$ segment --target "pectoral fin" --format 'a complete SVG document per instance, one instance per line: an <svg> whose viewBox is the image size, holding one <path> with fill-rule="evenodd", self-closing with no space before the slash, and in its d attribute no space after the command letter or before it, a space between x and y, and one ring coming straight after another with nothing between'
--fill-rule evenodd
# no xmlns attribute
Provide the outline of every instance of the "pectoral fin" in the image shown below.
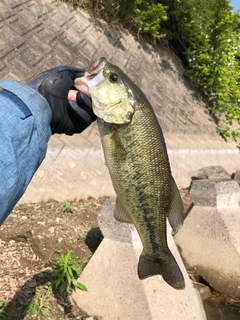
<svg viewBox="0 0 240 320"><path fill-rule="evenodd" d="M127 152L117 132L116 132L112 135L111 140L112 138L112 143L113 149L112 149L115 159L118 159L118 161L123 161L125 160L127 156Z"/></svg>
<svg viewBox="0 0 240 320"><path fill-rule="evenodd" d="M167 216L170 224L175 233L176 232L180 229L183 224L184 218L184 210L182 201L178 188L172 176L171 178L171 201L168 212Z"/></svg>
<svg viewBox="0 0 240 320"><path fill-rule="evenodd" d="M120 201L117 196L114 212L114 218L119 221L121 222L130 223L132 224L133 222L131 218L127 212L126 214L126 212L123 208Z"/></svg>
<svg viewBox="0 0 240 320"><path fill-rule="evenodd" d="M105 164L108 164L108 160L110 159L114 159L120 162L125 160L127 156L127 152L119 136L117 131L112 128L108 130L108 132L102 135L102 149L103 157L105 160Z"/></svg>

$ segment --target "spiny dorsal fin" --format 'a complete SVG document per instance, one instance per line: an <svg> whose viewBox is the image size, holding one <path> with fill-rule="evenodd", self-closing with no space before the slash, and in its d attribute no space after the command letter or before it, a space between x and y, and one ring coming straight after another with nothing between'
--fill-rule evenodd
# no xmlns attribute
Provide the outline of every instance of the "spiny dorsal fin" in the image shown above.
<svg viewBox="0 0 240 320"><path fill-rule="evenodd" d="M117 220L121 222L130 223L132 224L133 222L130 216L126 212L123 208L120 201L118 197L117 196L116 201L114 212L114 218Z"/></svg>

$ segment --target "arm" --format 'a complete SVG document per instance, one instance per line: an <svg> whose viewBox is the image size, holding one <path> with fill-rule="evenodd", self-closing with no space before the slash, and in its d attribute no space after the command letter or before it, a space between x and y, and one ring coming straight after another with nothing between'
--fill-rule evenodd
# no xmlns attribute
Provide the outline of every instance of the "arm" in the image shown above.
<svg viewBox="0 0 240 320"><path fill-rule="evenodd" d="M48 141L51 135L57 133L64 133L70 135L81 132L97 119L92 110L91 99L80 92L74 91L72 96L68 94L74 87L74 78L84 76L85 70L66 66L61 66L46 71L36 76L25 85L19 83L15 81L6 81L0 82L0 225L1 225L25 191L35 172L45 157Z"/></svg>
<svg viewBox="0 0 240 320"><path fill-rule="evenodd" d="M0 225L1 225L25 191L33 175L45 157L48 141L51 135L50 124L52 117L52 113L49 105L42 95L29 87L21 84L15 81L4 81L0 83L0 114L1 123L0 126L0 217Z"/></svg>

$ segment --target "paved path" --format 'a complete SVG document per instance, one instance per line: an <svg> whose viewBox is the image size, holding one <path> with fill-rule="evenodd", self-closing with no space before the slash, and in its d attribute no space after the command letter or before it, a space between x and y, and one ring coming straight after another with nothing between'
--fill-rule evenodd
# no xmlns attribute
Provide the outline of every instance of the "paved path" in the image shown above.
<svg viewBox="0 0 240 320"><path fill-rule="evenodd" d="M96 21L83 11L75 11L69 6L57 0L1 0L0 5L0 79L13 78L23 82L45 69L64 64L82 67L87 67L94 61L102 56L121 67L143 90L153 105L165 136L173 174L179 186L189 186L190 178L199 168L209 165L223 165L230 173L239 168L239 152L234 142L227 143L216 134L216 127L208 115L204 113L204 103L197 97L197 93L188 89L183 77L183 69L180 62L169 50L160 47L156 48L138 42L125 30L114 30L101 21ZM47 156L31 183L21 202L34 202L51 199L62 201L93 196L113 195L113 191L108 173L102 161L100 150L100 141L96 124L94 124L82 134L71 137L56 135L51 138Z"/></svg>

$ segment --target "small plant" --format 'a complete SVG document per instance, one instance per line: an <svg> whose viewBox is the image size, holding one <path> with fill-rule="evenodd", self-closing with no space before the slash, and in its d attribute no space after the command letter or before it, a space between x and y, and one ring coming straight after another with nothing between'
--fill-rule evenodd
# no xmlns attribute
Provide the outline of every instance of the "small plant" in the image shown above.
<svg viewBox="0 0 240 320"><path fill-rule="evenodd" d="M89 211L94 207L90 204L85 204L84 207L86 211Z"/></svg>
<svg viewBox="0 0 240 320"><path fill-rule="evenodd" d="M0 320L3 320L5 315L6 315L6 314L5 310L2 310L3 306L4 308L5 303L2 301L0 301Z"/></svg>
<svg viewBox="0 0 240 320"><path fill-rule="evenodd" d="M214 291L211 295L211 299L212 298L214 299L218 297L218 294L215 292Z"/></svg>
<svg viewBox="0 0 240 320"><path fill-rule="evenodd" d="M67 201L65 201L62 206L62 213L65 214L69 214L74 212L74 207L72 203Z"/></svg>
<svg viewBox="0 0 240 320"><path fill-rule="evenodd" d="M83 220L81 223L86 229L87 225Z"/></svg>
<svg viewBox="0 0 240 320"><path fill-rule="evenodd" d="M83 242L87 241L86 240L87 235L85 234L80 234L77 238L79 241Z"/></svg>
<svg viewBox="0 0 240 320"><path fill-rule="evenodd" d="M27 205L21 205L18 207L19 211L24 212L27 210Z"/></svg>
<svg viewBox="0 0 240 320"><path fill-rule="evenodd" d="M73 5L74 9L78 8L81 4L83 1L84 0L73 0Z"/></svg>
<svg viewBox="0 0 240 320"><path fill-rule="evenodd" d="M34 316L34 319L38 319L41 315L45 316L50 310L49 311L50 302L49 300L52 295L52 291L51 284L49 281L47 284L41 287L36 287L35 291L35 295L31 302L27 306L26 310L26 314L30 314L30 315Z"/></svg>
<svg viewBox="0 0 240 320"><path fill-rule="evenodd" d="M62 253L61 255L57 257L58 262L51 262L52 267L53 269L52 276L53 278L52 283L53 285L56 289L60 287L60 294L64 293L62 292L67 292L68 289L73 290L80 289L84 291L88 291L87 290L86 286L81 283L77 282L76 278L82 273L82 266L84 262L84 260L81 261L79 265L75 264L80 260L77 258L75 258L71 256L71 252L72 251L68 250L67 254Z"/></svg>

